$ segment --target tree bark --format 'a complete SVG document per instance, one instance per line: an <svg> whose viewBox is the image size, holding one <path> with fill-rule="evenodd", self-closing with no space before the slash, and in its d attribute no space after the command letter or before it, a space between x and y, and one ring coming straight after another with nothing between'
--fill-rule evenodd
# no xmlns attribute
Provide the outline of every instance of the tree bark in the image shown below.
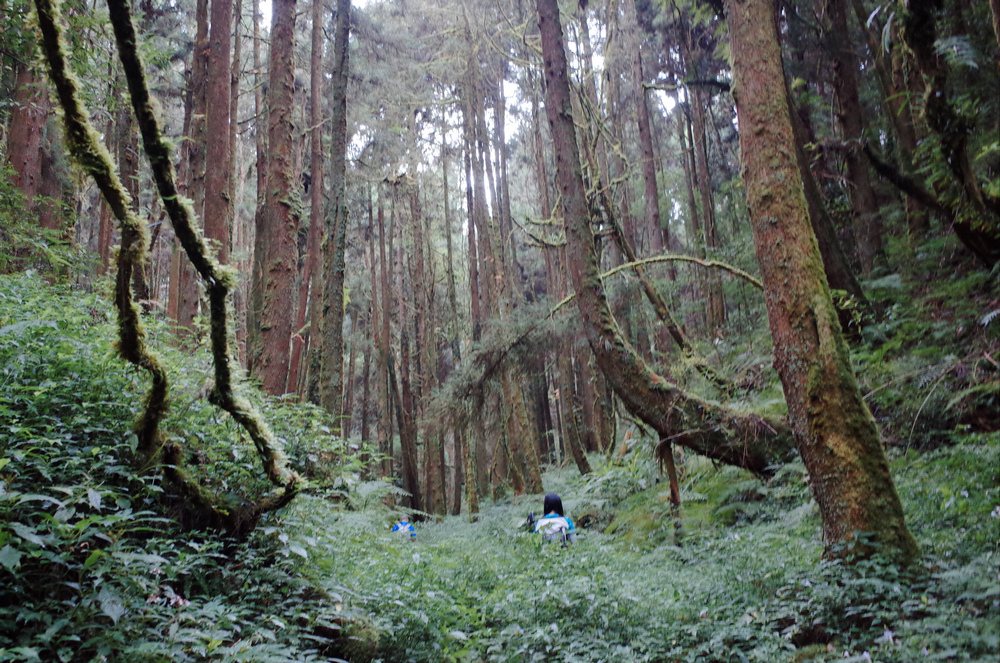
<svg viewBox="0 0 1000 663"><path fill-rule="evenodd" d="M45 125L51 106L43 80L31 66L20 65L18 69L6 143L7 149L7 160L14 172L13 185L21 191L30 210L38 210L36 198L42 191L42 165L44 150Z"/></svg>
<svg viewBox="0 0 1000 663"><path fill-rule="evenodd" d="M189 86L191 113L188 141L188 162L186 187L182 191L191 199L196 213L199 217L203 216L205 194L206 146L207 131L205 122L208 69L208 0L198 0L196 7L196 32ZM200 302L199 285L194 267L185 256L180 256L178 295L178 326L193 334L195 318L198 314Z"/></svg>
<svg viewBox="0 0 1000 663"><path fill-rule="evenodd" d="M332 214L328 215L324 234L323 261L323 276L325 281L323 312L322 366L323 373L322 404L326 411L338 417L342 406L343 382L343 349L344 295L346 248L346 232L349 218L346 204L347 86L349 63L350 0L337 0L334 52L334 68L331 83L331 150L330 155Z"/></svg>
<svg viewBox="0 0 1000 663"><path fill-rule="evenodd" d="M864 128L857 79L859 64L848 30L846 0L828 0L827 7L831 28L829 35L833 55L834 85L839 103L837 114L846 146L845 161L847 172L848 191L854 217L858 247L858 255L862 273L869 277L877 264L884 256L882 217L861 149Z"/></svg>
<svg viewBox="0 0 1000 663"><path fill-rule="evenodd" d="M409 493L408 506L413 509L424 510L424 503L419 478L418 445L416 422L416 404L412 386L411 373L412 362L410 340L410 330L412 322L405 303L411 301L412 289L405 284L407 271L403 258L403 224L397 221L395 228L397 245L395 250L397 270L395 268L395 293L396 316L399 332L399 371L398 380L399 396L397 400L397 425L399 430L402 488ZM396 388L396 383L393 379L391 387Z"/></svg>
<svg viewBox="0 0 1000 663"><path fill-rule="evenodd" d="M253 371L260 379L264 390L273 395L285 394L288 374L289 348L294 318L293 298L287 295L294 290L297 273L297 237L299 220L293 201L296 182L294 175L293 150L294 64L293 59L296 0L273 0L271 47L269 62L267 179L261 235L258 239L255 275L259 279L253 288L263 294L260 311L261 341L253 363Z"/></svg>
<svg viewBox="0 0 1000 663"><path fill-rule="evenodd" d="M348 360L341 419L342 417L341 435L346 439L350 437L352 426L352 415L354 407L354 381L355 375L356 343L351 343L350 348L347 352L349 358ZM359 336L363 334L363 327L357 330Z"/></svg>
<svg viewBox="0 0 1000 663"><path fill-rule="evenodd" d="M461 361L460 324L458 309L454 263L451 213L448 177L449 167L447 146L442 145L442 169L444 220L444 230L446 245L446 267L449 307L452 360L451 365L456 367ZM465 459L468 455L466 448L467 442L465 425L453 421L452 433L453 451L452 463L453 467L453 489L450 510L451 515L458 515L461 511L463 488L465 484ZM442 376L442 381L446 378L446 374Z"/></svg>
<svg viewBox="0 0 1000 663"><path fill-rule="evenodd" d="M636 42L632 55L632 74L635 91L640 152L641 156L645 198L645 221L651 240L651 248L661 249L664 244L670 245L661 224L656 168L651 127L647 100L645 92L640 43ZM668 270L668 278L672 281L676 281L676 270L672 265Z"/></svg>
<svg viewBox="0 0 1000 663"><path fill-rule="evenodd" d="M231 186L230 121L231 99L231 60L233 0L212 0L206 96L206 114L207 132L206 153L207 163L212 165L206 171L205 183L204 224L205 236L212 244L219 262L225 264L229 262Z"/></svg>
<svg viewBox="0 0 1000 663"><path fill-rule="evenodd" d="M467 257L469 276L471 318L472 326L472 340L477 341L481 338L482 322L479 277L479 257L477 249L478 245L476 240L477 228L477 211L474 197L471 162L474 149L474 144L471 113L468 101L462 107L464 138L464 157L468 227L467 235L468 241ZM466 90L466 95L471 93Z"/></svg>
<svg viewBox="0 0 1000 663"><path fill-rule="evenodd" d="M817 245L812 231L795 150L795 139L781 59L773 5L769 0L726 0L733 65L734 93L739 114L742 159L755 246L763 277L770 326L775 346L775 364L783 385L796 445L810 475L810 485L822 516L826 556L837 557L873 554L878 547L907 561L917 555L916 543L907 529L874 420L861 397L826 282ZM858 538L862 532L872 539Z"/></svg>
<svg viewBox="0 0 1000 663"><path fill-rule="evenodd" d="M703 248L700 252L704 258L721 246L718 238L711 177L708 165L705 107L711 100L701 88L689 89L688 94L692 99L692 124L694 159L697 188L700 194L701 210L701 228L704 236L698 239ZM717 270L708 270L704 280L707 297L707 314L708 332L714 336L718 334L725 322L725 303L721 280Z"/></svg>
<svg viewBox="0 0 1000 663"><path fill-rule="evenodd" d="M322 120L323 78L322 64L323 46L323 0L312 0L312 18L310 66L310 216L305 259L294 327L297 332L305 326L307 309L311 311L308 338L312 350L309 354L314 357L318 356L317 347L322 344L321 291L323 280L323 259L320 248L322 235L324 187L323 156L323 124ZM289 383L293 388L297 386L302 354L306 341L298 333L293 337ZM303 396L312 403L318 403L315 392L319 383L319 366L310 366L308 381Z"/></svg>
<svg viewBox="0 0 1000 663"><path fill-rule="evenodd" d="M387 235L385 225L382 186L380 184L377 215L379 234L379 290L381 301L379 344L377 357L378 375L378 390L380 413L377 430L380 450L385 459L383 463L383 476L390 475L392 470L392 452L391 445L392 411L389 392L390 364L390 335L391 295L389 289L389 281L387 255Z"/></svg>

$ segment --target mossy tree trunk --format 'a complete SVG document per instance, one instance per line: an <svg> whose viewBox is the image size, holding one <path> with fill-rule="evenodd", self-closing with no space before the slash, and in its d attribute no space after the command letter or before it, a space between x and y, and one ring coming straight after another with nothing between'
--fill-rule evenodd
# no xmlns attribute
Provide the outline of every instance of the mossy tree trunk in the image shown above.
<svg viewBox="0 0 1000 663"><path fill-rule="evenodd" d="M307 308L310 312L310 330L307 337L314 351L310 353L314 358L320 355L315 350L321 341L321 290L323 262L320 252L323 223L324 181L323 158L323 112L322 108L324 72L322 68L323 40L323 0L313 0L311 16L312 21L310 65L310 209L306 256L303 267L294 328L297 332L305 326ZM302 353L306 342L298 332L293 338L289 372L289 384L291 389L295 389L299 382L299 372L302 366ZM312 366L308 372L309 378L303 394L311 403L319 402L315 394L319 379L317 366Z"/></svg>
<svg viewBox="0 0 1000 663"><path fill-rule="evenodd" d="M253 372L260 379L264 390L273 395L285 394L288 374L289 345L293 330L293 298L289 296L294 290L297 272L298 251L296 243L299 221L299 212L296 202L297 183L294 176L293 109L295 97L293 52L296 0L276 0L273 4L270 57L269 61L267 178L261 232L257 245L255 276L254 290L261 293L259 345L254 350Z"/></svg>
<svg viewBox="0 0 1000 663"><path fill-rule="evenodd" d="M846 149L844 160L847 170L848 191L854 218L860 264L863 275L870 276L877 263L884 259L883 224L876 197L861 149L864 128L858 86L859 63L848 29L846 0L827 0L827 10L830 21L829 39L833 57L834 85L838 101L837 115Z"/></svg>
<svg viewBox="0 0 1000 663"><path fill-rule="evenodd" d="M546 109L551 129L566 236L566 252L568 272L576 294L575 301L598 365L621 400L624 406L666 438L702 454L764 474L777 462L787 457L793 445L790 433L783 423L737 412L695 397L653 371L622 337L610 310L601 277L590 220L591 214L585 195L572 113L568 74L557 0L537 0L546 83Z"/></svg>
<svg viewBox="0 0 1000 663"><path fill-rule="evenodd" d="M734 90L740 124L741 153L754 241L763 279L770 326L775 346L775 364L783 385L797 447L810 475L810 485L822 516L826 555L832 557L874 553L876 546L907 561L916 555L916 543L907 528L874 420L861 397L828 288L814 234L811 229L797 157L773 6L769 0L726 1L732 51ZM871 536L861 541L859 532Z"/></svg>
<svg viewBox="0 0 1000 663"><path fill-rule="evenodd" d="M327 218L323 241L323 276L324 280L322 322L322 407L339 420L342 408L343 392L343 339L346 232L349 218L345 198L347 127L346 95L349 63L350 0L337 0L336 10L334 54L334 65L330 91L331 101L331 142L330 161L332 206Z"/></svg>
<svg viewBox="0 0 1000 663"><path fill-rule="evenodd" d="M206 158L211 167L206 169L204 219L205 236L212 244L220 263L228 264L230 243L231 164L230 143L231 79L231 57L233 0L212 0L211 9L206 97L206 121L207 125Z"/></svg>

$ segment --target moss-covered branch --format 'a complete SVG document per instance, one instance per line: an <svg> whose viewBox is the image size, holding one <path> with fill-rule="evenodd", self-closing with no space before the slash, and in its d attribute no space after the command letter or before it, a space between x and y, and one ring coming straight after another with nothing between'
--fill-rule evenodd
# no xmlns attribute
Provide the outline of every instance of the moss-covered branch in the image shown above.
<svg viewBox="0 0 1000 663"><path fill-rule="evenodd" d="M136 47L137 39L131 16L129 3L123 0L108 0L109 11L135 114L156 185L177 237L202 279L209 297L211 342L215 373L215 383L210 399L212 403L231 414L248 433L256 446L269 480L284 489L284 495L263 506L270 508L286 503L301 486L300 476L287 468L286 459L264 419L233 384L229 343L227 302L229 292L236 283L236 273L217 261L201 235L195 220L196 216L190 201L180 196L174 175L169 146L162 135Z"/></svg>
<svg viewBox="0 0 1000 663"><path fill-rule="evenodd" d="M209 400L232 415L237 422L246 429L257 448L269 479L284 490L253 508L257 513L287 504L300 487L300 477L286 467L286 461L265 421L233 384L228 339L226 304L229 290L235 283L235 273L216 262L193 220L195 215L190 203L178 194L168 147L161 134L135 46L136 38L127 3L111 0L109 7L134 107L156 184L179 240L207 286L210 304L212 347L215 371L215 386ZM130 284L133 267L145 258L149 236L145 226L130 210L130 198L117 175L111 157L100 141L78 96L79 84L67 65L58 0L36 0L43 49L64 115L68 148L75 159L93 177L121 226L122 236L115 296L119 320L118 350L122 357L149 372L153 382L144 411L135 424L142 462L150 461L159 450L158 427L167 407L168 382L165 369L147 349L139 311L131 296ZM204 490L189 482L177 466L169 472L200 511L214 508Z"/></svg>
<svg viewBox="0 0 1000 663"><path fill-rule="evenodd" d="M724 376L718 373L696 349L681 327L674 318L665 299L646 274L644 261L638 261L634 250L627 238L613 205L604 190L600 194L601 205L599 210L614 230L614 238L642 286L647 299L653 307L656 315L680 350L684 361L725 394L732 395L736 390L736 386Z"/></svg>
<svg viewBox="0 0 1000 663"><path fill-rule="evenodd" d="M747 272L736 267L720 261L704 259L681 254L663 254L631 262L624 263L602 274L602 279L625 270L633 269L638 265L644 265L662 262L670 262L674 261L695 263L707 268L719 268L745 280L759 290L763 289L762 283L755 277Z"/></svg>
<svg viewBox="0 0 1000 663"><path fill-rule="evenodd" d="M58 5L51 0L36 0L36 7L43 51L50 70L50 76L62 107L67 146L72 156L95 181L120 225L121 239L115 288L115 301L118 317L118 353L127 361L147 371L152 381L143 412L132 426L139 440L137 449L143 464L157 452L159 424L166 412L169 383L165 369L154 353L149 352L139 310L132 297L130 284L133 270L147 258L148 231L145 225L131 210L131 199L117 174L113 161L90 122L88 112L79 99L79 86L76 76L67 66Z"/></svg>

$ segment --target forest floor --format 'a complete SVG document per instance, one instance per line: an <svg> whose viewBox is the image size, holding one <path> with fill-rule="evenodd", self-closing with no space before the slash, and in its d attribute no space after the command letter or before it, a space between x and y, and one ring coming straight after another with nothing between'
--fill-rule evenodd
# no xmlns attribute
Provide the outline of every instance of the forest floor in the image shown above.
<svg viewBox="0 0 1000 663"><path fill-rule="evenodd" d="M293 509L300 534L313 537L311 574L358 619L367 621L379 631L378 658L385 661L892 661L939 660L995 661L1000 651L1000 435L970 436L959 446L927 454L912 453L893 462L896 480L923 555L916 566L905 571L877 559L851 568L821 560L820 523L800 466L789 466L767 485L741 472L689 457L685 468L683 514L679 521L671 515L666 487L624 465L608 466L584 480L571 468L547 472L544 485L562 494L568 514L586 523L575 546L544 545L523 526L528 512L541 510L541 496L519 496L488 507L470 524L466 515L417 524L416 541L390 533L391 513L380 505L360 511L335 512L322 500L305 496Z"/></svg>
<svg viewBox="0 0 1000 663"><path fill-rule="evenodd" d="M956 279L937 300L962 304L929 321L921 317L925 303L902 300L891 309L880 335L853 348L860 380L890 451L892 472L922 556L907 570L877 558L850 567L821 559L820 523L801 462L786 464L767 482L688 454L680 465L683 506L680 521L674 519L651 444L633 437L631 450L610 460L594 454L587 478L567 465L544 473L545 488L558 493L582 532L573 547L544 546L523 525L529 511L541 511L542 495L502 496L484 502L473 523L466 514L418 522L416 542L389 533L400 491L387 481L363 481L359 455L330 433L330 418L316 408L249 395L264 411L298 471L309 474L311 487L280 513L265 515L251 534L239 541L196 528L161 473L130 466L135 440L127 428L141 408L149 377L121 361L113 351L114 323L107 300L28 276L0 276L0 661L302 663L346 660L351 663L634 662L979 661L1000 659L1000 433L996 432L997 299L979 273ZM149 335L171 372L172 407L161 428L164 439L183 448L186 472L227 500L250 500L268 490L252 446L236 425L203 398L212 371L206 355L178 349L166 324L155 323ZM772 383L758 395L758 404L781 405L780 391ZM871 283L874 292L900 292L898 277Z"/></svg>

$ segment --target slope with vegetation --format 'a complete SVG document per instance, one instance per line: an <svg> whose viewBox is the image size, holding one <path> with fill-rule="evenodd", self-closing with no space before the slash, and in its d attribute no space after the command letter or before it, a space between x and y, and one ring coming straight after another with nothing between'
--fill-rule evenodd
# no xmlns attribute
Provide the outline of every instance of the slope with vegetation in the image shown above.
<svg viewBox="0 0 1000 663"><path fill-rule="evenodd" d="M485 506L476 523L452 516L420 525L416 543L389 534L395 486L363 479L359 451L328 435L330 421L319 409L257 398L299 472L312 477L312 488L279 513L267 514L249 537L233 540L183 521L175 488L158 475L128 466L136 442L128 427L143 391L143 377L115 357L108 301L27 275L0 278L0 406L5 433L0 448L0 661L222 661L649 661L994 660L1000 649L1000 435L969 432L995 397L995 382L971 377L983 369L975 355L996 351L996 327L970 310L949 309L959 324L975 324L967 335L916 333L899 288L881 290L897 297L898 316L860 358L862 379L882 386L873 397L899 415L882 424L905 434L936 428L891 461L901 498L923 556L906 569L878 556L854 566L820 559L817 513L801 463L785 464L766 483L741 470L689 456L680 467L684 507L676 519L650 441L635 437L627 453L611 460L592 456L595 471L584 479L571 469L552 468L543 478L546 489L558 491L583 529L579 542L569 549L542 545L522 528L526 512L540 508L541 495L524 495ZM211 368L206 355L189 356L164 343L171 330L156 324L150 334L175 378L175 401L163 425L165 439L182 439L198 481L235 506L268 491L251 444L228 417L206 404L202 393Z"/></svg>

